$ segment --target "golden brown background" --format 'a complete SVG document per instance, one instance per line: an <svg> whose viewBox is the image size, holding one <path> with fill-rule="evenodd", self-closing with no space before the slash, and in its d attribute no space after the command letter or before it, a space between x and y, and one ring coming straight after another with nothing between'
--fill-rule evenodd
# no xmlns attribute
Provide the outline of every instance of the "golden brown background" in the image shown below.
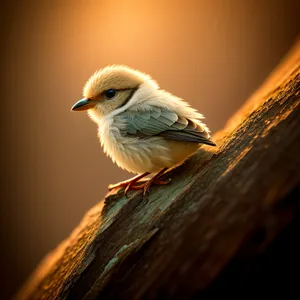
<svg viewBox="0 0 300 300"><path fill-rule="evenodd" d="M69 235L87 210L105 195L108 184L120 181L132 176L114 165L103 153L96 136L96 126L85 113L69 112L73 103L82 97L82 88L85 82L94 71L108 64L126 64L152 75L164 89L186 99L206 117L206 121L213 133L224 125L226 120L250 95L277 64L297 38L300 17L296 1L247 1L243 0L221 1L119 1L115 0L99 1L74 1L18 1L11 4L1 4L1 51L2 87L1 126L2 148L1 163L2 177L1 194L1 298L9 297L30 273L43 256Z"/></svg>

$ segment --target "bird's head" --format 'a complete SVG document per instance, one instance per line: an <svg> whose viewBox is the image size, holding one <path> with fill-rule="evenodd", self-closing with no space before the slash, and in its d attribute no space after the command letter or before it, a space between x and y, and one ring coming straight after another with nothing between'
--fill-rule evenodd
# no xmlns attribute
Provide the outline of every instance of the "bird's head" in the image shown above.
<svg viewBox="0 0 300 300"><path fill-rule="evenodd" d="M73 111L88 111L89 115L96 121L100 118L109 114L113 111L127 104L135 93L146 84L151 86L156 89L159 88L157 84L150 76L138 71L122 65L111 65L113 66L108 66L94 73L87 81L83 89L83 94L84 98L75 103L71 109Z"/></svg>

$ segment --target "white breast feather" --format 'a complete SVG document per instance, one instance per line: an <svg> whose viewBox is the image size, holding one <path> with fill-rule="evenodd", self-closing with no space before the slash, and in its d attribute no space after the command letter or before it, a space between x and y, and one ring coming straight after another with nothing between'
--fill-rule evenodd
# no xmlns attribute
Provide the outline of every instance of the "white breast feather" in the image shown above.
<svg viewBox="0 0 300 300"><path fill-rule="evenodd" d="M96 112L90 112L89 114L92 119L98 123L98 135L104 151L119 167L133 173L156 172L165 167L170 167L177 162L172 161L172 149L168 148L169 144L162 137L153 137L146 140L142 140L137 138L125 137L121 135L120 130L124 124L120 123L121 121L117 121L112 118L126 110L135 111L138 113L139 110L152 110L152 105L169 108L178 114L178 115L189 119L203 127L209 133L208 127L200 121L204 117L184 101L163 90L158 90L155 86L144 83L136 92L127 104L115 110L106 116L99 118Z"/></svg>

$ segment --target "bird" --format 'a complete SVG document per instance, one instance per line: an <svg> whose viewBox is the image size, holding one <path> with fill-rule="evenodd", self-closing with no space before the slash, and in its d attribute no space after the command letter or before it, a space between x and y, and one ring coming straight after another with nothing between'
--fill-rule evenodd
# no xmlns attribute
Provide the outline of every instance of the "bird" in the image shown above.
<svg viewBox="0 0 300 300"><path fill-rule="evenodd" d="M86 111L91 120L97 124L98 130L97 135L103 151L116 165L127 172L135 174L133 178L108 186L109 191L118 188L123 188L126 196L130 190L142 190L143 196L149 194L152 185L164 185L169 184L170 180L162 180L163 175L170 169L183 163L203 145L217 146L210 135L210 130L202 120L206 118L188 103L189 102L161 88L157 81L145 72L123 65L114 64L106 66L98 70L90 76L83 86L83 99L79 100L72 106L71 111Z"/></svg>

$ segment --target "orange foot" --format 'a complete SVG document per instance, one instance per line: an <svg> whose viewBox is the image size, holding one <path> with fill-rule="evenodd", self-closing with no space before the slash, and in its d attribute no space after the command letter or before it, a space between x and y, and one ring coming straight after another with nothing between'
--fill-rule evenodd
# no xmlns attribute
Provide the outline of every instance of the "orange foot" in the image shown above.
<svg viewBox="0 0 300 300"><path fill-rule="evenodd" d="M153 184L158 185L166 185L170 183L170 179L165 181L159 179L165 172L168 168L165 168L160 171L154 176L145 182L138 185L138 181L151 173L147 172L136 176L131 179L115 184L108 185L108 189L111 190L120 187L125 187L124 195L127 197L128 192L130 189L137 190L143 189L143 196L147 196L145 195L150 192L150 188Z"/></svg>

